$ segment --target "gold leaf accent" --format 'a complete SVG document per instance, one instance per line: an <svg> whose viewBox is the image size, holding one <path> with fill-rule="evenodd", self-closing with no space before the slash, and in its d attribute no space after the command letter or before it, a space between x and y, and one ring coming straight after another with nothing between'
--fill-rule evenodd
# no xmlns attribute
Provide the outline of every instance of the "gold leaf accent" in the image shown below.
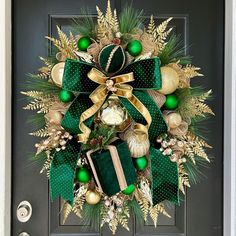
<svg viewBox="0 0 236 236"><path fill-rule="evenodd" d="M55 98L50 94L44 94L43 92L35 91L27 91L25 92L20 92L23 94L32 98L33 98L33 101L32 101L27 105L24 107L23 108L23 109L28 110L38 110L37 113L48 113L50 108L54 103L55 102Z"/></svg>
<svg viewBox="0 0 236 236"><path fill-rule="evenodd" d="M181 164L178 166L179 176L179 188L181 192L185 195L185 186L190 187L190 185L187 171L184 168L183 164Z"/></svg>
<svg viewBox="0 0 236 236"><path fill-rule="evenodd" d="M196 116L200 116L204 117L206 113L207 114L215 115L211 108L206 104L204 103L207 98L211 95L212 91L212 89L201 95L197 96L192 96L184 98L183 97L182 104L183 102L184 106L179 106L178 110L181 115L183 119L187 119L192 118Z"/></svg>
<svg viewBox="0 0 236 236"><path fill-rule="evenodd" d="M145 221L147 221L147 217L149 212L149 201L148 199L144 197L143 193L137 188L136 187L134 194L136 199L140 206L141 211L142 209L143 216Z"/></svg>
<svg viewBox="0 0 236 236"><path fill-rule="evenodd" d="M72 211L78 216L76 217L82 218L81 211L82 213L83 206L85 202L85 195L81 195L83 196L79 196L75 198L74 205Z"/></svg>
<svg viewBox="0 0 236 236"><path fill-rule="evenodd" d="M167 29L169 23L172 19L172 17L167 19L168 20L163 21L160 25L156 26L154 21L153 14L150 18L150 21L147 30L147 32L152 40L157 46L157 55L160 54L165 47L166 43L166 40L168 36L172 30L172 28Z"/></svg>
<svg viewBox="0 0 236 236"><path fill-rule="evenodd" d="M107 38L111 37L112 34L118 32L119 30L119 23L116 10L115 9L112 13L110 2L110 0L108 0L107 3L107 5L106 14L103 13L98 6L96 6L97 16L97 41L100 42L102 38L109 37Z"/></svg>
<svg viewBox="0 0 236 236"><path fill-rule="evenodd" d="M75 53L73 52L78 50L76 40L72 34L71 32L69 38L67 36L64 32L62 32L60 28L57 25L57 28L59 39L56 39L52 37L46 36L47 39L51 41L54 45L56 47L59 49L65 58L69 58L76 59Z"/></svg>
<svg viewBox="0 0 236 236"><path fill-rule="evenodd" d="M196 155L204 159L209 162L210 162L209 158L204 149L205 148L212 148L207 142L195 135L189 131L185 136L178 137L184 144L184 154L191 159L194 164L196 164L195 158L195 154Z"/></svg>
<svg viewBox="0 0 236 236"><path fill-rule="evenodd" d="M45 171L47 171L47 176L50 177L50 171L51 163L53 159L53 156L51 156L49 151L46 151L47 158L43 165L42 170L41 168L40 174L44 172Z"/></svg>
<svg viewBox="0 0 236 236"><path fill-rule="evenodd" d="M63 210L62 208L63 212L63 224L65 224L65 223L72 211L72 206L67 202L65 202L63 206Z"/></svg>
<svg viewBox="0 0 236 236"><path fill-rule="evenodd" d="M162 214L168 217L168 218L172 218L171 217L167 212L165 209L164 204L162 203L160 203L154 206L155 207L150 207L150 217L152 218L155 228L157 225L159 214Z"/></svg>
<svg viewBox="0 0 236 236"><path fill-rule="evenodd" d="M47 126L43 128L33 132L29 133L31 136L40 137L48 137L49 136L48 131L48 127Z"/></svg>

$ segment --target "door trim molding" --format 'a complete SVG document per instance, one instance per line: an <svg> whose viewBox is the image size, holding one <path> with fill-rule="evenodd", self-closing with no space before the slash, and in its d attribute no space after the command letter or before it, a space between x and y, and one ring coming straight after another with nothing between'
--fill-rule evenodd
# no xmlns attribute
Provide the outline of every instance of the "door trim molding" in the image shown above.
<svg viewBox="0 0 236 236"><path fill-rule="evenodd" d="M0 103L0 128L1 132L0 141L0 192L0 235L10 236L11 227L10 223L11 219L11 30L12 32L11 23L11 0L0 1L0 28L2 29L2 33L0 35L0 75L1 81L0 92L1 96Z"/></svg>
<svg viewBox="0 0 236 236"><path fill-rule="evenodd" d="M224 95L225 93L224 102L224 236L236 236L236 171L236 121L235 123L236 115L236 2L233 0L226 0L225 11L225 82Z"/></svg>
<svg viewBox="0 0 236 236"><path fill-rule="evenodd" d="M236 116L236 2L233 0L225 0L225 85L224 89L225 95L224 102L225 106L224 111L224 236L236 236L236 157L236 124L235 120ZM10 223L11 215L11 136L11 55L11 0L2 0L0 3L0 28L3 29L0 35L0 75L1 81L0 92L1 96L0 103L0 129L2 132L0 138L0 161L1 159L0 169L0 235L10 236L11 227Z"/></svg>

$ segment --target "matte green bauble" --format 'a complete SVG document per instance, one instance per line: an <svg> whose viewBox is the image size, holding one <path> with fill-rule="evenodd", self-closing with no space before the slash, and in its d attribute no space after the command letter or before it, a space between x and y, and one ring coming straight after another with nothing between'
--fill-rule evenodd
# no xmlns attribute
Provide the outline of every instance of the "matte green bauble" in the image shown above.
<svg viewBox="0 0 236 236"><path fill-rule="evenodd" d="M148 161L146 157L144 155L143 157L135 158L134 161L135 166L137 170L142 170L146 169L146 168L148 165Z"/></svg>
<svg viewBox="0 0 236 236"><path fill-rule="evenodd" d="M87 183L89 182L91 178L91 174L89 170L88 169L84 167L80 167L76 172L76 180L79 182L83 183Z"/></svg>
<svg viewBox="0 0 236 236"><path fill-rule="evenodd" d="M117 72L123 68L125 64L126 59L125 54L123 49L120 45L110 44L101 49L98 58L98 62L103 71L109 74L113 74Z"/></svg>
<svg viewBox="0 0 236 236"><path fill-rule="evenodd" d="M88 37L81 37L78 41L77 45L78 45L79 50L83 51L87 51L88 47L90 46L92 42L90 38Z"/></svg>
<svg viewBox="0 0 236 236"><path fill-rule="evenodd" d="M135 57L139 55L142 51L142 45L140 41L137 40L133 40L129 42L127 46L127 50L131 56Z"/></svg>
<svg viewBox="0 0 236 236"><path fill-rule="evenodd" d="M121 192L126 195L130 195L134 192L135 188L135 185L131 184L132 185L129 185L126 189Z"/></svg>
<svg viewBox="0 0 236 236"><path fill-rule="evenodd" d="M176 95L175 94L171 94L166 96L166 101L164 105L165 108L169 110L173 110L177 108L178 106L179 101Z"/></svg>
<svg viewBox="0 0 236 236"><path fill-rule="evenodd" d="M74 94L72 92L65 90L61 90L59 94L59 97L60 101L65 103L70 102L74 99Z"/></svg>

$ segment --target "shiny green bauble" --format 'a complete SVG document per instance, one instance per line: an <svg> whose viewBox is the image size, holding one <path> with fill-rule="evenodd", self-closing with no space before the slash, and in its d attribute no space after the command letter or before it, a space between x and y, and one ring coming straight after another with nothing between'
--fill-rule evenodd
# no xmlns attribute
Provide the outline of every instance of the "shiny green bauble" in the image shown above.
<svg viewBox="0 0 236 236"><path fill-rule="evenodd" d="M148 161L146 157L144 156L137 158L134 159L134 164L137 170L145 170L148 165Z"/></svg>
<svg viewBox="0 0 236 236"><path fill-rule="evenodd" d="M176 95L175 94L171 94L166 96L166 101L164 105L165 109L172 110L176 109L178 107L179 101Z"/></svg>
<svg viewBox="0 0 236 236"><path fill-rule="evenodd" d="M88 37L81 37L78 41L77 45L79 49L79 50L83 51L87 51L88 47L90 46L92 42L90 38Z"/></svg>
<svg viewBox="0 0 236 236"><path fill-rule="evenodd" d="M76 174L76 180L81 183L88 183L91 179L91 175L90 171L87 168L83 167L79 167L81 168L77 169Z"/></svg>
<svg viewBox="0 0 236 236"><path fill-rule="evenodd" d="M135 185L133 184L129 185L128 187L121 192L126 195L131 195L133 193L135 189Z"/></svg>
<svg viewBox="0 0 236 236"><path fill-rule="evenodd" d="M74 98L74 94L72 92L65 90L62 89L59 94L59 97L60 101L66 103L71 102Z"/></svg>
<svg viewBox="0 0 236 236"><path fill-rule="evenodd" d="M127 50L131 56L135 57L139 55L142 51L142 45L140 41L137 40L133 40L129 42L127 46Z"/></svg>

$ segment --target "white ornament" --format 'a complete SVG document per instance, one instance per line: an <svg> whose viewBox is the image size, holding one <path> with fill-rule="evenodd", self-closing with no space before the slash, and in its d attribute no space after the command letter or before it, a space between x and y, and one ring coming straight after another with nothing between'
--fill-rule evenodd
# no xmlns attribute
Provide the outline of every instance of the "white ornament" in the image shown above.
<svg viewBox="0 0 236 236"><path fill-rule="evenodd" d="M57 86L61 87L62 85L63 77L65 62L59 62L61 63L56 63L58 64L54 65L51 71L51 77L53 81Z"/></svg>

